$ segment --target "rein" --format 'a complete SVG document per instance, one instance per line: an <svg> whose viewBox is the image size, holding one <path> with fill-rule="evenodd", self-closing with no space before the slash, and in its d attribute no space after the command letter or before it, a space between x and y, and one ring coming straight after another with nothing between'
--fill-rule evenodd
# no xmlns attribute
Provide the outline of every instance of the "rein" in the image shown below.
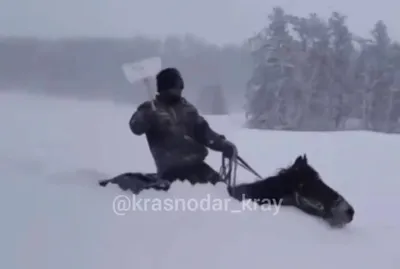
<svg viewBox="0 0 400 269"><path fill-rule="evenodd" d="M227 183L228 187L232 188L236 186L237 174L237 167L240 166L244 169L252 174L257 177L257 179L261 180L262 178L250 165L239 156L238 155L237 149L235 148L234 152L231 158L228 158L222 155L222 162L220 170L220 175L223 181Z"/></svg>
<svg viewBox="0 0 400 269"><path fill-rule="evenodd" d="M237 170L238 163L237 159L238 155L237 153L237 149L235 148L234 152L231 158L228 158L222 155L222 162L220 170L220 175L222 179L223 182L227 183L228 187L236 186Z"/></svg>
<svg viewBox="0 0 400 269"><path fill-rule="evenodd" d="M252 167L239 156L237 156L237 160L240 162L237 164L246 170L251 173L255 176L260 180L262 180L263 179L261 175L256 172Z"/></svg>

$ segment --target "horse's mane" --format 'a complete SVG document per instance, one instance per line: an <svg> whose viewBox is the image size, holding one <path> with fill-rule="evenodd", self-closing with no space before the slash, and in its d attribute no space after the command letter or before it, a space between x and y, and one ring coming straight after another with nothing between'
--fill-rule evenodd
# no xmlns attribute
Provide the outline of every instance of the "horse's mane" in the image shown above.
<svg viewBox="0 0 400 269"><path fill-rule="evenodd" d="M273 176L278 177L283 177L288 175L291 171L290 172L290 167L284 167L286 168L281 168L277 170L276 174Z"/></svg>
<svg viewBox="0 0 400 269"><path fill-rule="evenodd" d="M275 175L277 177L288 176L286 175L291 174L296 170L293 168L293 164L289 165L287 167L281 168L278 169Z"/></svg>
<svg viewBox="0 0 400 269"><path fill-rule="evenodd" d="M295 174L300 172L300 174L302 173L298 170L293 168L293 164L292 164L288 166L283 168L278 169L274 177L287 177L287 176ZM307 164L308 168L313 172L316 178L321 179L320 175L311 165Z"/></svg>

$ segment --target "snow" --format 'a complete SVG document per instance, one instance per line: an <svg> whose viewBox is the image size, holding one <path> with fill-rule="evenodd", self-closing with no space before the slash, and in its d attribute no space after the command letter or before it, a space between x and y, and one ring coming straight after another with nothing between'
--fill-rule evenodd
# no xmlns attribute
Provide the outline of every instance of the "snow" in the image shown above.
<svg viewBox="0 0 400 269"><path fill-rule="evenodd" d="M105 102L82 102L71 100L60 100L35 96L0 93L0 120L2 124L0 146L1 210L3 214L0 232L1 251L0 268L61 269L91 269L116 268L120 269L241 268L386 268L400 268L400 259L396 245L400 238L400 219L396 213L400 205L397 172L400 155L400 140L398 136L364 132L306 133L247 130L241 127L243 120L240 115L208 117L211 125L237 144L241 155L260 173L266 176L273 174L278 168L288 165L300 154L307 153L310 163L319 171L326 182L345 196L356 207L355 221L345 229L333 230L317 220L290 208L280 208L276 215L272 209L267 211L245 208L240 204L229 200L223 185L193 187L185 183L175 183L169 193L146 191L142 196L154 202L159 199L204 201L208 197L212 202L228 200L228 207L223 210L199 209L192 211L181 207L174 211L150 209L146 211L132 210L133 204L124 204L129 210L115 214L112 203L118 197L132 201L134 197L114 187L100 188L96 180L127 171L151 172L155 169L144 137L135 137L129 132L128 121L134 108ZM207 161L215 168L219 168L220 156L212 151ZM240 181L254 181L252 174L239 170Z"/></svg>

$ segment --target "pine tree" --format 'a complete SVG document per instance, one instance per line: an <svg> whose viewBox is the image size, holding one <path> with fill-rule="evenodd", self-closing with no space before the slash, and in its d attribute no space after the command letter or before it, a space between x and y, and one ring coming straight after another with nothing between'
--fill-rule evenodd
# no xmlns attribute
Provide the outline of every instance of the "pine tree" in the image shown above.
<svg viewBox="0 0 400 269"><path fill-rule="evenodd" d="M289 78L293 67L291 60L292 38L289 33L288 28L288 18L282 8L278 7L273 9L273 13L268 16L270 23L262 32L251 40L252 44L257 44L252 54L254 62L254 73L247 86L247 94L246 113L249 126L259 128L285 128L285 126L290 125L290 111L291 106L287 104L288 98L284 97L290 92L291 82Z"/></svg>

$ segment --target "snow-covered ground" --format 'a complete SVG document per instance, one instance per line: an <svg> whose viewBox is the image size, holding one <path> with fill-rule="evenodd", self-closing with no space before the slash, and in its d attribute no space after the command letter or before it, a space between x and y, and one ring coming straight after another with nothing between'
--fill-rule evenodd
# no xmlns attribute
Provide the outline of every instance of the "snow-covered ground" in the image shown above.
<svg viewBox="0 0 400 269"><path fill-rule="evenodd" d="M191 211L182 204L172 210L133 210L133 204L124 203L128 210L115 213L114 202L121 195L132 202L134 198L113 186L102 188L97 185L97 180L127 171L151 172L155 169L144 137L135 137L129 132L128 121L134 108L103 102L94 103L1 93L0 98L0 177L2 184L0 190L2 216L0 233L1 251L0 268L37 269L133 269L180 269L307 268L373 268L400 269L400 258L397 244L400 238L399 195L400 136L358 132L334 133L297 133L248 130L241 128L242 120L240 116L208 117L211 125L236 143L242 156L260 173L266 176L273 174L279 168L290 164L299 154L306 153L310 162L321 174L325 181L344 195L356 207L355 221L343 230L332 230L318 221L295 210L283 208L276 214L274 209L264 211L246 208L232 200L225 209L198 208ZM148 190L142 196L154 203L157 198L173 201L180 199L217 202L228 198L223 185L194 187L183 183L176 183L168 194ZM207 161L215 168L219 168L220 156L212 152ZM253 176L244 171L239 171L239 178L243 181L253 180ZM230 213L233 209L242 213Z"/></svg>

